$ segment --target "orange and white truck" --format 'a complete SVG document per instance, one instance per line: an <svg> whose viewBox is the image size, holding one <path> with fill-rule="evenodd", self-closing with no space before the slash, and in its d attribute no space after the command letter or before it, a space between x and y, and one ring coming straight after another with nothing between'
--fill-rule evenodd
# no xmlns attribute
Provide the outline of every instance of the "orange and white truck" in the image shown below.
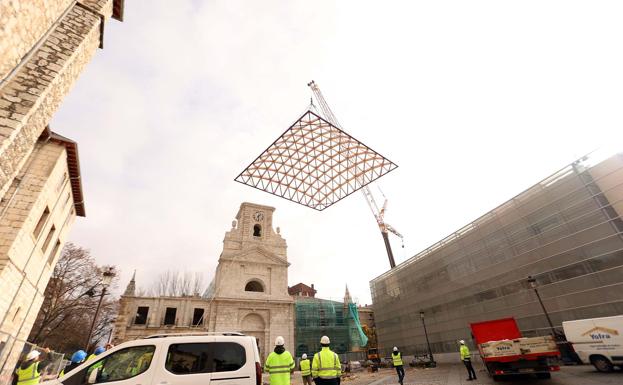
<svg viewBox="0 0 623 385"><path fill-rule="evenodd" d="M474 323L470 324L473 336L485 366L492 377L497 381L504 376L520 374L534 374L539 378L546 379L551 378L551 372L560 370L560 353L553 336L527 337L522 337L521 333L514 318L500 319Z"/></svg>

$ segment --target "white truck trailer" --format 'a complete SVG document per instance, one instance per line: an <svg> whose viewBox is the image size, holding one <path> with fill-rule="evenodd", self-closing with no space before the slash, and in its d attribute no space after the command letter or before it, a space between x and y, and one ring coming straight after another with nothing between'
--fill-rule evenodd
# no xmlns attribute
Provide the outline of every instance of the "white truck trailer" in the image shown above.
<svg viewBox="0 0 623 385"><path fill-rule="evenodd" d="M623 367L623 315L599 318L568 321L563 322L563 327L567 340L572 343L574 349L583 363L590 363L594 365L596 369L602 372L607 372L612 371L614 366Z"/></svg>

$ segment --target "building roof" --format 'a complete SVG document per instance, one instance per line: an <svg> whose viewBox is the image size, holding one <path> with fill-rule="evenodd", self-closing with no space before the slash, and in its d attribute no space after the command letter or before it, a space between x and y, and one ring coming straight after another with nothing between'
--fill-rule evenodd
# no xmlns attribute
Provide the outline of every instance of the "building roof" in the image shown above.
<svg viewBox="0 0 623 385"><path fill-rule="evenodd" d="M42 134L42 138L47 138L51 141L62 145L66 148L67 156L67 161L70 181L76 214L77 216L86 217L82 187L80 168L77 143L74 141L51 131L48 126L46 129Z"/></svg>
<svg viewBox="0 0 623 385"><path fill-rule="evenodd" d="M311 293L310 297L314 297L317 292L318 291L313 288L313 283L311 287L303 283L299 283L288 288L288 293L291 295L295 295L296 293L303 292Z"/></svg>

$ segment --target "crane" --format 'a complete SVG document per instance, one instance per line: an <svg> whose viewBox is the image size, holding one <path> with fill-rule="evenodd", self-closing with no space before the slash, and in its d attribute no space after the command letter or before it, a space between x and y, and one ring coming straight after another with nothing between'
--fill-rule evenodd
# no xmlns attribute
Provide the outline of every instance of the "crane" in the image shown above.
<svg viewBox="0 0 623 385"><path fill-rule="evenodd" d="M391 268L395 268L395 262L388 234L390 232L400 238L402 242L402 246L404 249L404 237L394 228L385 222L384 218L387 207L388 201L384 194L381 192L385 201L380 209L368 185L364 185L361 190L367 203L375 218L384 242L388 256ZM323 113L325 119L338 128L342 130L342 127L323 96L317 84L312 80L308 85L311 89Z"/></svg>

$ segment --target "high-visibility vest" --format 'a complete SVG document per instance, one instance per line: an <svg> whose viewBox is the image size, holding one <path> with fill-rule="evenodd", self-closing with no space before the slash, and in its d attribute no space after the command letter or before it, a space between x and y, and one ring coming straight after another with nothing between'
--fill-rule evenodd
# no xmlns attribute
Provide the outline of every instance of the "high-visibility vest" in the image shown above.
<svg viewBox="0 0 623 385"><path fill-rule="evenodd" d="M40 377L41 375L38 369L39 363L38 361L34 362L26 368L22 370L21 365L16 371L18 378L18 385L34 385L39 383Z"/></svg>
<svg viewBox="0 0 623 385"><path fill-rule="evenodd" d="M294 369L295 365L294 361L291 355L288 351L284 351L283 353L279 354L271 352L266 361L264 368L265 372L269 372L270 385L290 385L290 372Z"/></svg>
<svg viewBox="0 0 623 385"><path fill-rule="evenodd" d="M314 378L329 379L335 379L340 377L341 373L341 366L338 355L329 349L329 347L323 347L321 351L315 354L312 363L312 375Z"/></svg>
<svg viewBox="0 0 623 385"><path fill-rule="evenodd" d="M87 357L86 361L92 360L92 359L96 358L96 354L93 353Z"/></svg>
<svg viewBox="0 0 623 385"><path fill-rule="evenodd" d="M462 361L467 360L471 360L471 356L469 348L465 345L461 345L460 348L460 353L461 359Z"/></svg>
<svg viewBox="0 0 623 385"><path fill-rule="evenodd" d="M307 376L311 375L311 368L309 359L305 359L300 361L300 365L301 373L302 376Z"/></svg>
<svg viewBox="0 0 623 385"><path fill-rule="evenodd" d="M392 353L392 358L394 367L395 366L403 366L403 363L401 357L401 353L397 352L399 353Z"/></svg>

